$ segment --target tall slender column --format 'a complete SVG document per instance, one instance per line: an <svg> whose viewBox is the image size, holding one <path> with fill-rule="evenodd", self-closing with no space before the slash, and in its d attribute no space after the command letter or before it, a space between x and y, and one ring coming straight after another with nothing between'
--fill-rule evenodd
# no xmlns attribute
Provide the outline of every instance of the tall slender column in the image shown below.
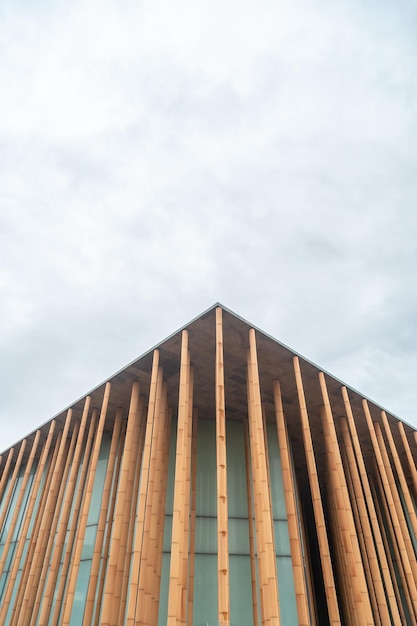
<svg viewBox="0 0 417 626"><path fill-rule="evenodd" d="M190 537L189 560L189 572L188 587L189 591L188 596L188 620L191 625L193 622L194 596L195 551L196 517L197 474L197 457L198 441L197 437L198 431L198 414L197 409L194 409L193 416L192 452L191 471L191 500Z"/></svg>
<svg viewBox="0 0 417 626"><path fill-rule="evenodd" d="M2 601L2 605L0 609L0 623L4 623L7 615L21 559L28 535L29 526L31 521L37 497L38 497L41 481L53 436L56 423L54 419L50 425L47 438L43 447L35 475L27 507L26 513L24 517L22 529L20 534L20 538L17 544L15 556L13 560L8 584ZM25 568L25 564L23 564L23 571Z"/></svg>
<svg viewBox="0 0 417 626"><path fill-rule="evenodd" d="M217 483L217 522L218 564L218 621L223 624L229 624L230 618L230 596L229 573L228 528L228 505L227 482L226 436L225 394L224 385L223 338L222 308L216 307L216 362L215 366L216 432Z"/></svg>
<svg viewBox="0 0 417 626"><path fill-rule="evenodd" d="M276 562L276 552L274 542L272 513L269 490L269 478L267 470L267 458L263 424L255 330L250 328L249 335L248 368L248 396L250 443L252 474L254 490L256 534L258 551L258 562L259 580L261 591L261 601L262 621L264 625L278 626L280 622L278 596Z"/></svg>
<svg viewBox="0 0 417 626"><path fill-rule="evenodd" d="M63 434L61 429L57 435L54 448L50 460L49 465L46 470L46 475L45 482L40 491L40 497L37 506L37 510L24 562L16 596L13 603L13 607L10 620L10 626L17 626L28 621L25 616L27 597L30 589L28 582L33 571L35 553L39 539L41 527L44 520L45 509L50 492L50 488L55 469L58 461L58 454Z"/></svg>
<svg viewBox="0 0 417 626"><path fill-rule="evenodd" d="M191 450L191 440L189 440L189 425L190 413L189 409L190 393L190 362L188 346L188 331L182 330L182 337L179 391L177 437L173 513L172 539L169 586L167 626L174 626L185 625L185 616L186 606L183 606L183 596L187 590L183 589L184 545L184 538L186 526L186 520L189 515L189 508L187 508L187 491L190 492L191 474L190 468L187 464Z"/></svg>
<svg viewBox="0 0 417 626"><path fill-rule="evenodd" d="M2 532L5 520L8 513L9 507L17 480L19 473L24 452L26 447L27 442L26 438L21 442L18 456L12 475L10 482L9 488L5 500L2 513L0 517L0 532Z"/></svg>
<svg viewBox="0 0 417 626"><path fill-rule="evenodd" d="M395 536L393 537L393 541L397 540L400 557L405 576L406 583L409 590L415 616L417 616L417 593L415 581L402 531L390 485L385 465L382 456L376 432L368 406L367 401L363 399L362 403L366 420L372 443L383 487L392 521Z"/></svg>
<svg viewBox="0 0 417 626"><path fill-rule="evenodd" d="M252 479L250 461L249 427L248 423L245 419L244 426L245 462L246 476L246 486L248 510L249 547L250 553L251 586L252 594L253 620L254 626L258 626L259 620L258 614L259 610L257 587L257 576L256 555L255 542L254 519L254 509L252 491Z"/></svg>
<svg viewBox="0 0 417 626"><path fill-rule="evenodd" d="M124 553L120 555L120 548L123 543L123 533L129 512L126 508L126 501L129 497L129 480L132 476L132 463L135 467L135 440L137 435L139 398L139 383L135 382L132 387L126 437L121 467L112 538L108 563L101 621L101 626L114 626L114 622L117 622L120 603L116 596L117 591L116 586L119 557L125 557Z"/></svg>
<svg viewBox="0 0 417 626"><path fill-rule="evenodd" d="M93 490L99 456L106 417L111 385L108 381L105 387L99 421L95 438L85 494L81 515L78 525L75 546L74 558L70 572L68 588L64 598L64 609L62 622L63 626L69 626L76 586L79 568L87 523L88 516Z"/></svg>
<svg viewBox="0 0 417 626"><path fill-rule="evenodd" d="M90 626L92 623L99 573L100 563L101 559L109 505L114 474L117 457L117 450L119 443L122 418L122 409L117 409L112 437L106 474L96 537L88 586L86 604L83 621L83 626ZM97 602L102 602L99 598Z"/></svg>
<svg viewBox="0 0 417 626"><path fill-rule="evenodd" d="M306 459L308 475L312 497L313 510L316 523L318 541L328 610L330 625L335 626L341 624L337 597L328 539L319 484L314 451L302 380L298 357L295 356L293 360L296 383L299 402L301 423Z"/></svg>
<svg viewBox="0 0 417 626"><path fill-rule="evenodd" d="M412 527L413 532L415 537L417 537L417 518L413 503L410 495L408 486L393 437L390 426L385 411L381 411L382 419L389 446L394 463L396 471L400 484L405 503L405 504Z"/></svg>
<svg viewBox="0 0 417 626"><path fill-rule="evenodd" d="M373 626L374 621L368 593L364 569L361 555L351 506L336 432L329 398L324 374L320 371L319 378L323 401L322 421L329 463L331 472L332 490L332 496L334 500L340 533L343 540L343 551L345 556L347 568L346 573L350 578L352 585L355 614L355 618L360 626L366 624Z"/></svg>
<svg viewBox="0 0 417 626"><path fill-rule="evenodd" d="M304 572L302 550L302 541L297 512L295 484L291 465L290 448L287 427L283 408L280 384L276 379L273 384L275 412L282 473L283 484L286 507L289 537L290 543L296 600L299 626L310 626L309 612L308 607L308 596Z"/></svg>
<svg viewBox="0 0 417 626"><path fill-rule="evenodd" d="M371 491L368 476L358 435L355 421L347 390L343 385L342 390L342 394L350 433L358 467L360 480L363 490L364 499L366 503L378 558L390 608L391 613L395 623L401 623L397 602L390 570L384 545L381 533L381 527L378 521L373 497Z"/></svg>
<svg viewBox="0 0 417 626"><path fill-rule="evenodd" d="M351 439L346 419L343 417L341 421L344 445L351 478L352 498L352 502L356 502L358 523L362 532L369 567L368 588L372 587L375 591L377 610L380 614L383 625L390 623L390 617L383 585L380 568L376 551L366 504Z"/></svg>
<svg viewBox="0 0 417 626"><path fill-rule="evenodd" d="M157 397L162 384L162 373L159 367L159 350L154 350L153 359L145 437L139 497L135 537L135 544L133 550L132 568L127 619L127 626L133 626L136 622L145 623L144 619L146 584L146 563L148 555L149 543L145 539L145 534L149 535L150 513L152 493L150 487L150 481L154 481L151 475L155 465L152 461L153 442Z"/></svg>
<svg viewBox="0 0 417 626"><path fill-rule="evenodd" d="M413 457L408 439L402 422L398 422L398 428L400 432L403 444L406 454L413 483L414 491L415 496L417 497L417 472L415 462Z"/></svg>
<svg viewBox="0 0 417 626"><path fill-rule="evenodd" d="M81 420L75 451L67 484L63 509L59 521L57 536L54 542L54 551L52 559L48 569L49 573L45 590L43 594L43 599L41 614L39 621L39 626L43 626L48 623L52 604L53 595L55 588L65 540L78 474L80 466L85 431L91 398L88 395L85 400L83 414Z"/></svg>
<svg viewBox="0 0 417 626"><path fill-rule="evenodd" d="M54 592L54 608L51 621L49 626L57 626L60 616L64 594L70 576L68 573L73 552L73 548L78 528L78 524L83 501L85 497L85 493L86 479L90 465L90 456L96 429L96 425L98 414L98 410L94 408L91 415L88 431L87 440L83 454L83 461L80 475L78 480L77 493L69 525L68 533L66 534L65 549L63 552L63 562L60 570L59 583Z"/></svg>
<svg viewBox="0 0 417 626"><path fill-rule="evenodd" d="M22 484L20 488L19 494L13 513L5 540L3 550L0 561L0 577L3 572L11 542L15 532L17 520L19 515L23 500L27 487L35 456L40 437L40 430L38 430L35 435L35 439L32 445L28 462L26 466ZM10 575L6 578L10 581ZM20 541L18 537L16 541Z"/></svg>

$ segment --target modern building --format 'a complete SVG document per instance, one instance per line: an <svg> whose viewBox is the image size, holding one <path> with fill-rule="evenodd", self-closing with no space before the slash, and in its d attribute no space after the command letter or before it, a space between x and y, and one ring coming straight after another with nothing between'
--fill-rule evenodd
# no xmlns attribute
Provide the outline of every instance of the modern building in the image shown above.
<svg viewBox="0 0 417 626"><path fill-rule="evenodd" d="M416 470L417 444L415 430L222 306L217 304L1 455L0 472L0 626L197 626L201 625L270 626L393 626L417 624L417 474Z"/></svg>

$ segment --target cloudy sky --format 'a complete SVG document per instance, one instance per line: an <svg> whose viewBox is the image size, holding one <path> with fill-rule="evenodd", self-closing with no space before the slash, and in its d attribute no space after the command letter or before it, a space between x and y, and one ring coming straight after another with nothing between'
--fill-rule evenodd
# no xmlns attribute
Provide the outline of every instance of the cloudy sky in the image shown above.
<svg viewBox="0 0 417 626"><path fill-rule="evenodd" d="M417 7L414 1L300 0L123 1L99 0L2 0L0 8L0 449L6 448L218 300L222 303L417 427L417 305L416 282L417 250Z"/></svg>

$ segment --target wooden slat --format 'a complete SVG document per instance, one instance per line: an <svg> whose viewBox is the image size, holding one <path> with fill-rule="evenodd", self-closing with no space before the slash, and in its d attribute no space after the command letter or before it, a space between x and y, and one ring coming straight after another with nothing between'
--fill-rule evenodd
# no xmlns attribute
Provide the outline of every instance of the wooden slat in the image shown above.
<svg viewBox="0 0 417 626"><path fill-rule="evenodd" d="M302 541L298 518L296 500L296 494L293 474L291 464L291 454L286 422L282 402L281 390L279 381L275 380L273 384L275 411L283 484L286 507L289 537L290 543L298 619L299 626L310 626L307 589L303 562L302 547Z"/></svg>
<svg viewBox="0 0 417 626"><path fill-rule="evenodd" d="M278 597L276 562L276 553L274 541L273 522L269 489L268 485L269 481L267 468L266 445L264 434L256 343L255 329L250 329L249 336L248 365L247 364L248 382L247 380L251 462L254 493L256 534L258 553L258 565L259 581L261 592L261 603L262 623L266 625L279 625L280 621Z"/></svg>
<svg viewBox="0 0 417 626"><path fill-rule="evenodd" d="M313 510L316 523L317 534L323 575L330 626L339 626L341 623L330 552L325 520L314 451L306 403L298 357L294 356L293 360L295 377L300 410L300 414L307 468L312 498Z"/></svg>

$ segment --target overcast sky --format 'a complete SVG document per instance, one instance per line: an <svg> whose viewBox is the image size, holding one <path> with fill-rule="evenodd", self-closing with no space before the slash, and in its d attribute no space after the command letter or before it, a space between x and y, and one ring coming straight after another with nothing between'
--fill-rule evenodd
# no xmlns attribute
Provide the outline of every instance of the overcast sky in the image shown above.
<svg viewBox="0 0 417 626"><path fill-rule="evenodd" d="M417 427L417 245L417 6L414 1L298 0L125 1L93 0L2 0L0 7L0 450L11 445L182 325L218 301Z"/></svg>

